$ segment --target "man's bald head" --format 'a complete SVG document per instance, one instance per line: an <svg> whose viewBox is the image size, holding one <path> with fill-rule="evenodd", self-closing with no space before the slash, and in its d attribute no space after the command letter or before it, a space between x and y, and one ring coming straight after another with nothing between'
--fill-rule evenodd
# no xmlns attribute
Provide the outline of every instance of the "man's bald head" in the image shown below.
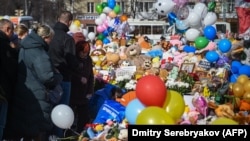
<svg viewBox="0 0 250 141"><path fill-rule="evenodd" d="M61 12L61 13L58 18L58 21L65 24L69 27L73 19L73 16L71 12L69 11L65 11Z"/></svg>

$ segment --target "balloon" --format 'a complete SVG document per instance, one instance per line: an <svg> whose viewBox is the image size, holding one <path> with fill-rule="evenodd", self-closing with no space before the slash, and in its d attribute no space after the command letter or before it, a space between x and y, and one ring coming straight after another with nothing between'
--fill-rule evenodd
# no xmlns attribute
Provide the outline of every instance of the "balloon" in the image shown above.
<svg viewBox="0 0 250 141"><path fill-rule="evenodd" d="M195 12L201 17L205 17L207 14L207 10L208 12L207 7L204 3L199 2L195 4L193 10Z"/></svg>
<svg viewBox="0 0 250 141"><path fill-rule="evenodd" d="M188 21L186 20L176 20L176 28L180 30L186 30L188 27Z"/></svg>
<svg viewBox="0 0 250 141"><path fill-rule="evenodd" d="M175 123L175 122L172 117L168 114L167 113L165 110L159 107L154 106L151 106L147 107L141 111L137 117L136 122L137 125L146 125L144 124L149 125L174 125Z"/></svg>
<svg viewBox="0 0 250 141"><path fill-rule="evenodd" d="M247 80L243 85L244 89L246 92L250 92L250 80Z"/></svg>
<svg viewBox="0 0 250 141"><path fill-rule="evenodd" d="M102 47L103 43L101 40L96 40L95 44L96 46L101 45Z"/></svg>
<svg viewBox="0 0 250 141"><path fill-rule="evenodd" d="M215 13L213 12L208 12L205 17L203 21L203 24L206 26L215 24L217 20L217 17Z"/></svg>
<svg viewBox="0 0 250 141"><path fill-rule="evenodd" d="M108 8L109 6L112 10L115 6L116 4L116 1L114 0L108 0L107 2L108 4Z"/></svg>
<svg viewBox="0 0 250 141"><path fill-rule="evenodd" d="M106 2L102 2L101 4L103 8L107 7L108 5L108 3Z"/></svg>
<svg viewBox="0 0 250 141"><path fill-rule="evenodd" d="M98 33L100 33L104 31L105 29L102 25L98 25L96 29Z"/></svg>
<svg viewBox="0 0 250 141"><path fill-rule="evenodd" d="M139 114L139 112L140 114L142 110L146 108L145 107L137 98L135 99L134 99L128 103L128 105L126 107L125 112L125 116L129 123L130 124L134 124L136 123L136 119Z"/></svg>
<svg viewBox="0 0 250 141"><path fill-rule="evenodd" d="M96 35L94 32L90 32L88 33L88 37L90 40L94 40Z"/></svg>
<svg viewBox="0 0 250 141"><path fill-rule="evenodd" d="M246 65L242 65L239 69L239 72L240 76L242 74L248 75L246 76L250 77L250 73L249 69L250 71L250 66Z"/></svg>
<svg viewBox="0 0 250 141"><path fill-rule="evenodd" d="M204 32L204 36L208 39L210 40L214 40L216 36L216 30L213 26L209 25L210 26L206 26L203 31Z"/></svg>
<svg viewBox="0 0 250 141"><path fill-rule="evenodd" d="M73 22L74 26L75 24L78 28L81 27L81 22L78 20L74 20Z"/></svg>
<svg viewBox="0 0 250 141"><path fill-rule="evenodd" d="M216 2L215 1L211 1L209 2L207 8L208 6L208 11L214 11L214 10L216 6Z"/></svg>
<svg viewBox="0 0 250 141"><path fill-rule="evenodd" d="M200 15L193 11L191 11L188 16L187 20L188 20L190 26L195 27L201 24L201 19Z"/></svg>
<svg viewBox="0 0 250 141"><path fill-rule="evenodd" d="M130 91L126 93L122 96L122 100L120 102L122 105L127 106L130 101L132 101L132 100L137 98L136 95L135 91Z"/></svg>
<svg viewBox="0 0 250 141"><path fill-rule="evenodd" d="M186 6L179 8L177 14L177 16L179 20L183 20L187 19L187 18L189 14L189 8Z"/></svg>
<svg viewBox="0 0 250 141"><path fill-rule="evenodd" d="M250 103L250 91L246 92L245 93L243 96L243 100L249 103Z"/></svg>
<svg viewBox="0 0 250 141"><path fill-rule="evenodd" d="M208 104L206 100L203 96L199 96L193 100L193 104L195 108L196 108L198 112L205 116L207 115L208 109Z"/></svg>
<svg viewBox="0 0 250 141"><path fill-rule="evenodd" d="M236 82L239 75L237 74L232 74L230 77L230 82L235 83Z"/></svg>
<svg viewBox="0 0 250 141"><path fill-rule="evenodd" d="M166 0L164 1L159 1L154 4L154 7L156 11L159 15L164 15L164 16L171 12L174 8L174 7L176 4L171 0Z"/></svg>
<svg viewBox="0 0 250 141"><path fill-rule="evenodd" d="M223 53L227 53L231 48L232 45L230 40L226 39L221 39L219 42L218 46L219 50Z"/></svg>
<svg viewBox="0 0 250 141"><path fill-rule="evenodd" d="M74 121L74 114L72 110L69 106L62 104L60 104L53 108L52 112L51 113L51 118L53 123L58 127L64 129L70 129Z"/></svg>
<svg viewBox="0 0 250 141"><path fill-rule="evenodd" d="M108 38L104 38L103 40L103 44L107 44L111 42L110 41Z"/></svg>
<svg viewBox="0 0 250 141"><path fill-rule="evenodd" d="M96 12L99 14L101 14L103 10L103 8L101 4L97 4L95 8Z"/></svg>
<svg viewBox="0 0 250 141"><path fill-rule="evenodd" d="M105 37L101 32L97 37L97 39L103 41L103 40Z"/></svg>
<svg viewBox="0 0 250 141"><path fill-rule="evenodd" d="M231 119L223 117L220 117L211 122L211 125L238 125L240 124L235 121Z"/></svg>
<svg viewBox="0 0 250 141"><path fill-rule="evenodd" d="M168 90L167 92L167 96L164 103L163 107L166 111L175 121L179 120L182 116L184 112L185 108L185 102L183 97L179 92L172 90Z"/></svg>
<svg viewBox="0 0 250 141"><path fill-rule="evenodd" d="M242 97L245 91L244 92L244 88L242 84L235 82L237 83L234 83L232 87L233 93L236 97Z"/></svg>
<svg viewBox="0 0 250 141"><path fill-rule="evenodd" d="M209 41L207 38L201 36L195 39L195 47L198 49L202 49L206 47L208 45Z"/></svg>
<svg viewBox="0 0 250 141"><path fill-rule="evenodd" d="M105 13L101 13L99 17L102 21L106 20L107 16Z"/></svg>
<svg viewBox="0 0 250 141"><path fill-rule="evenodd" d="M219 58L219 56L217 52L215 51L208 51L205 56L205 57L208 61L212 63L213 62L217 61Z"/></svg>
<svg viewBox="0 0 250 141"><path fill-rule="evenodd" d="M110 11L108 15L110 16L108 17L114 18L118 15L113 11Z"/></svg>
<svg viewBox="0 0 250 141"><path fill-rule="evenodd" d="M242 65L242 63L238 61L235 61L235 60L231 62L231 66L236 67L238 70Z"/></svg>
<svg viewBox="0 0 250 141"><path fill-rule="evenodd" d="M136 95L137 97L144 105L149 106L157 106L162 107L164 103L166 97L166 93L167 89L164 83L160 78L160 77L153 75L148 75L139 79L136 85Z"/></svg>
<svg viewBox="0 0 250 141"><path fill-rule="evenodd" d="M199 30L194 28L191 28L187 30L185 34L186 39L189 41L195 41L195 40L198 36L199 38L200 32Z"/></svg>
<svg viewBox="0 0 250 141"><path fill-rule="evenodd" d="M249 77L248 76L243 74L244 75L240 75L237 79L237 82L243 85L249 80Z"/></svg>
<svg viewBox="0 0 250 141"><path fill-rule="evenodd" d="M120 16L120 21L124 22L127 21L128 18L127 15L124 14Z"/></svg>
<svg viewBox="0 0 250 141"><path fill-rule="evenodd" d="M119 14L121 11L120 6L118 5L116 5L113 10L116 14Z"/></svg>
<svg viewBox="0 0 250 141"><path fill-rule="evenodd" d="M103 10L103 12L107 14L112 11L112 9L108 7L105 7Z"/></svg>
<svg viewBox="0 0 250 141"><path fill-rule="evenodd" d="M82 30L84 37L87 37L88 35L88 30L86 29L84 29Z"/></svg>

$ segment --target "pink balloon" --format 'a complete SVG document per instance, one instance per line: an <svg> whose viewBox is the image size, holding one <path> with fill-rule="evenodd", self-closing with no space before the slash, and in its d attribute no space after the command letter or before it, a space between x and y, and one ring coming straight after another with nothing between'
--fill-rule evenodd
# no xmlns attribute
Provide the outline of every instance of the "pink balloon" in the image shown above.
<svg viewBox="0 0 250 141"><path fill-rule="evenodd" d="M102 26L104 30L103 31L107 29L109 27L105 24L102 24Z"/></svg>
<svg viewBox="0 0 250 141"><path fill-rule="evenodd" d="M105 30L103 26L102 25L98 25L97 28L97 32L101 33Z"/></svg>
<svg viewBox="0 0 250 141"><path fill-rule="evenodd" d="M105 19L103 22L103 24L107 26L108 28L109 23L108 19Z"/></svg>

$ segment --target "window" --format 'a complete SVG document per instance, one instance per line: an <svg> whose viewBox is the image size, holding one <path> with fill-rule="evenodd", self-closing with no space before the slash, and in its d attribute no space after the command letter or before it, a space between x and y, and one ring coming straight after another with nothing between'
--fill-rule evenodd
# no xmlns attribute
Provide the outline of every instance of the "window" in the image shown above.
<svg viewBox="0 0 250 141"><path fill-rule="evenodd" d="M153 7L153 2L136 2L136 7L137 7L139 11L143 11L144 12L149 11L149 9Z"/></svg>
<svg viewBox="0 0 250 141"><path fill-rule="evenodd" d="M90 13L94 13L94 2L88 2L87 5L87 12Z"/></svg>
<svg viewBox="0 0 250 141"><path fill-rule="evenodd" d="M88 31L89 32L95 32L95 26L89 26L87 27Z"/></svg>

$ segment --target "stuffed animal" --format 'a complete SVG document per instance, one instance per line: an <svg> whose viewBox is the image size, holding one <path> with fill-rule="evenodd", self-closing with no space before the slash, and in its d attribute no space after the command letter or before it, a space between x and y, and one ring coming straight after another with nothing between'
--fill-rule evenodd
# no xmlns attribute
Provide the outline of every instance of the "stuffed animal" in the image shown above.
<svg viewBox="0 0 250 141"><path fill-rule="evenodd" d="M146 36L139 36L141 35L137 36L138 40L138 43L141 48L141 49L143 53L148 51L151 50L152 46L150 42L149 43L150 39Z"/></svg>
<svg viewBox="0 0 250 141"><path fill-rule="evenodd" d="M136 68L140 68L143 64L146 59L151 59L151 57L144 55L141 54L141 49L139 45L137 44L132 44L134 45L130 45L129 48L128 46L125 53L127 57L127 60L128 58L131 62L133 66L136 66Z"/></svg>
<svg viewBox="0 0 250 141"><path fill-rule="evenodd" d="M127 141L128 139L128 129L122 129L119 131L118 140L119 141Z"/></svg>
<svg viewBox="0 0 250 141"><path fill-rule="evenodd" d="M102 68L104 69L108 69L110 67L117 68L118 66L118 62L119 64L120 57L118 53L107 52L106 55L105 60L103 60L102 65L102 66L106 66L104 67Z"/></svg>
<svg viewBox="0 0 250 141"><path fill-rule="evenodd" d="M127 59L126 52L127 47L125 46L121 46L118 48L118 52L120 56L121 61L122 60L126 60Z"/></svg>
<svg viewBox="0 0 250 141"><path fill-rule="evenodd" d="M119 44L116 42L111 42L109 43L104 45L103 48L106 52L118 53L119 51Z"/></svg>
<svg viewBox="0 0 250 141"><path fill-rule="evenodd" d="M118 33L114 31L110 33L111 41L112 42L116 42L119 46L120 44L120 39L118 37Z"/></svg>
<svg viewBox="0 0 250 141"><path fill-rule="evenodd" d="M97 70L101 70L102 68L102 64L103 62L106 58L106 52L102 49L96 49L92 51L90 55L94 64L94 68Z"/></svg>

